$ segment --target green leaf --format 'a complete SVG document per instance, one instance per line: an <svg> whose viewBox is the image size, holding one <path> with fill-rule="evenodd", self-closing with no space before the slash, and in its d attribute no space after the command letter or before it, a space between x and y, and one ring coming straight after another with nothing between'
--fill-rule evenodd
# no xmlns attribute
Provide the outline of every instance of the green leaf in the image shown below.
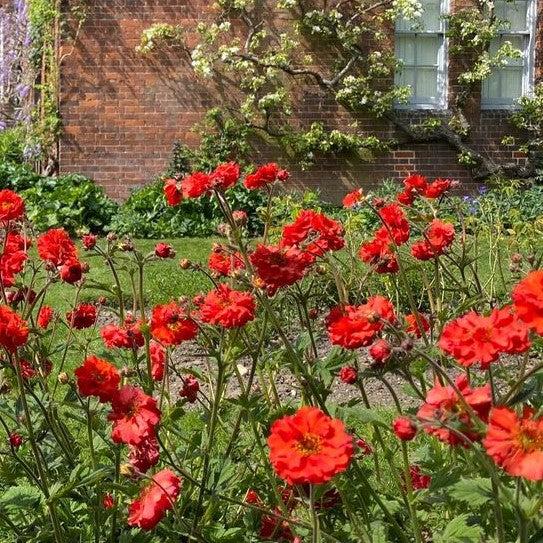
<svg viewBox="0 0 543 543"><path fill-rule="evenodd" d="M492 499L492 491L490 479L484 478L476 478L472 479L462 479L452 486L450 488L449 492L452 497L457 500L462 501L476 507L483 505Z"/></svg>
<svg viewBox="0 0 543 543"><path fill-rule="evenodd" d="M16 486L9 488L0 495L0 508L13 511L19 509L24 509L29 510L38 508L42 498L41 492L36 487L24 486Z"/></svg>
<svg viewBox="0 0 543 543"><path fill-rule="evenodd" d="M475 525L470 525L466 522L471 515L465 514L458 516L448 524L442 534L437 536L434 541L437 543L480 543L483 534L481 526Z"/></svg>

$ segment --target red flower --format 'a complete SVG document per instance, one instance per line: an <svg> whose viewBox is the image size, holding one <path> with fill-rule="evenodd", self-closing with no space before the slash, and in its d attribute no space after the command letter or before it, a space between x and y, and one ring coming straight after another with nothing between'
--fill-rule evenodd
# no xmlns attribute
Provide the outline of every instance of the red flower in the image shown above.
<svg viewBox="0 0 543 543"><path fill-rule="evenodd" d="M481 420L486 421L492 404L492 400L490 384L477 388L471 388L467 376L463 375L456 378L455 383L463 398L464 403L452 386L443 386L437 382L427 394L426 401L420 408L417 414L418 419L423 423L425 432L436 437L441 441L453 445L461 444L468 447L469 441L477 441L481 438L474 426L474 422L465 407L464 402L469 405ZM453 432L452 428L458 430Z"/></svg>
<svg viewBox="0 0 543 543"><path fill-rule="evenodd" d="M530 273L514 287L512 295L515 309L520 318L532 329L536 331L539 335L543 335L543 270L537 270Z"/></svg>
<svg viewBox="0 0 543 543"><path fill-rule="evenodd" d="M487 453L497 465L501 467L510 475L527 479L533 481L543 481L543 416L534 417L534 410L526 407L521 417L514 411L506 407L500 407L491 409L486 436L483 443Z"/></svg>
<svg viewBox="0 0 543 543"><path fill-rule="evenodd" d="M177 345L184 341L190 340L197 336L198 328L196 324L186 313L184 309L174 302L170 302L169 304L159 305L153 308L151 320L151 333L156 340L166 345Z"/></svg>
<svg viewBox="0 0 543 543"><path fill-rule="evenodd" d="M27 342L29 331L26 321L22 319L19 315L8 306L0 305L0 345L10 352L14 352L19 347L23 345Z"/></svg>
<svg viewBox="0 0 543 543"><path fill-rule="evenodd" d="M115 500L112 494L108 493L105 493L102 499L102 507L107 510L115 507Z"/></svg>
<svg viewBox="0 0 543 543"><path fill-rule="evenodd" d="M420 490L429 488L432 480L431 476L422 473L419 466L413 465L409 468L410 474L411 482L413 490Z"/></svg>
<svg viewBox="0 0 543 543"><path fill-rule="evenodd" d="M377 273L398 273L399 267L396 255L391 249L391 241L387 233L385 228L380 228L373 239L365 243L360 247L359 254L359 258L365 263L373 267Z"/></svg>
<svg viewBox="0 0 543 543"><path fill-rule="evenodd" d="M340 223L329 218L325 215L311 210L302 210L298 215L295 221L291 224L284 226L280 245L286 247L294 246L314 258L320 256L329 251L335 251L343 248L344 244L343 234L344 230Z"/></svg>
<svg viewBox="0 0 543 543"><path fill-rule="evenodd" d="M245 266L243 259L240 253L230 253L223 245L215 245L209 257L208 264L209 268L217 274L221 276L229 276L234 270L243 269Z"/></svg>
<svg viewBox="0 0 543 543"><path fill-rule="evenodd" d="M288 542L295 543L294 535L289 525L288 521L284 520L278 516L264 514L261 518L261 521L259 535L261 539L268 540L278 543ZM282 515L282 511L278 508L273 510L276 515Z"/></svg>
<svg viewBox="0 0 543 543"><path fill-rule="evenodd" d="M245 502L251 504L260 504L261 500L258 494L255 490L251 489L248 489L248 490L245 497Z"/></svg>
<svg viewBox="0 0 543 543"><path fill-rule="evenodd" d="M364 196L362 189L357 189L347 194L346 194L342 201L344 208L352 208L362 200Z"/></svg>
<svg viewBox="0 0 543 543"><path fill-rule="evenodd" d="M69 284L74 284L82 278L83 271L82 264L76 259L68 259L60 268L60 278L65 282Z"/></svg>
<svg viewBox="0 0 543 543"><path fill-rule="evenodd" d="M192 375L187 375L183 380L183 386L180 392L180 396L186 399L189 403L193 403L196 401L197 397L200 387L198 380Z"/></svg>
<svg viewBox="0 0 543 543"><path fill-rule="evenodd" d="M77 250L73 242L66 231L61 228L49 230L38 237L37 242L38 253L41 259L50 263L58 267L62 265L69 260L77 260Z"/></svg>
<svg viewBox="0 0 543 543"><path fill-rule="evenodd" d="M414 202L417 195L416 191L410 188L405 188L404 190L397 195L397 201L402 204L406 206L411 206Z"/></svg>
<svg viewBox="0 0 543 543"><path fill-rule="evenodd" d="M385 226L385 231L389 238L393 240L396 245L401 245L407 241L410 235L410 227L406 217L402 209L396 204L389 204L379 210L379 215Z"/></svg>
<svg viewBox="0 0 543 543"><path fill-rule="evenodd" d="M424 195L426 198L435 199L440 197L446 192L452 188L454 184L452 180L446 179L437 178L431 183L427 186L424 192Z"/></svg>
<svg viewBox="0 0 543 543"><path fill-rule="evenodd" d="M147 437L136 446L134 445L129 445L130 450L129 457L129 463L137 470L141 473L146 473L149 469L157 464L160 456L159 451L159 446L158 441L154 434Z"/></svg>
<svg viewBox="0 0 543 543"><path fill-rule="evenodd" d="M169 469L164 469L157 473L152 477L152 481L129 506L128 524L131 526L137 526L144 530L152 530L162 519L167 511L173 508L181 487L182 480Z"/></svg>
<svg viewBox="0 0 543 543"><path fill-rule="evenodd" d="M368 351L370 355L375 362L379 364L383 364L390 358L391 354L391 347L387 340L379 339L371 345Z"/></svg>
<svg viewBox="0 0 543 543"><path fill-rule="evenodd" d="M169 258L174 258L176 253L175 252L170 244L162 243L158 243L155 247L154 252L157 257L166 259Z"/></svg>
<svg viewBox="0 0 543 543"><path fill-rule="evenodd" d="M244 181L245 187L252 190L261 188L278 180L281 181L286 181L290 174L285 170L280 169L276 163L268 163L258 168L254 173L247 175Z"/></svg>
<svg viewBox="0 0 543 543"><path fill-rule="evenodd" d="M198 198L208 193L212 187L212 178L208 174L201 172L194 172L184 177L181 183L181 186L184 198Z"/></svg>
<svg viewBox="0 0 543 543"><path fill-rule="evenodd" d="M138 445L142 442L150 437L155 435L155 428L160 419L160 411L156 405L156 400L144 393L141 389L129 385L125 385L115 394L111 400L112 409L107 418L113 422L112 438L115 443L125 443L131 445Z"/></svg>
<svg viewBox="0 0 543 543"><path fill-rule="evenodd" d="M111 324L104 326L100 331L101 336L104 343L107 348L115 348L136 349L142 347L144 344L144 338L141 329L141 321L133 322L133 320L127 318L122 326Z"/></svg>
<svg viewBox="0 0 543 543"><path fill-rule="evenodd" d="M411 248L411 252L414 257L420 260L428 260L440 255L453 243L455 236L454 226L452 224L443 222L438 219L433 219L424 235L425 239L415 243Z"/></svg>
<svg viewBox="0 0 543 543"><path fill-rule="evenodd" d="M406 177L403 181L404 187L408 189L412 190L420 194L424 193L427 187L428 182L426 177L419 174L413 174Z"/></svg>
<svg viewBox="0 0 543 543"><path fill-rule="evenodd" d="M481 363L481 368L485 369L503 353L523 352L529 348L528 332L526 328L508 306L501 309L494 309L488 317L481 316L473 311L448 323L444 328L439 343L440 348L446 353L455 358L457 362L465 367L469 367L477 363Z"/></svg>
<svg viewBox="0 0 543 543"><path fill-rule="evenodd" d="M260 244L250 256L250 260L254 267L259 278L269 287L272 292L282 287L289 286L302 279L311 263L312 259L295 247L280 247Z"/></svg>
<svg viewBox="0 0 543 543"><path fill-rule="evenodd" d="M8 189L0 190L0 221L4 222L21 218L25 210L24 200L16 193Z"/></svg>
<svg viewBox="0 0 543 543"><path fill-rule="evenodd" d="M11 432L9 435L9 440L10 446L14 448L14 449L18 449L22 444L23 442L23 437L19 434L15 432Z"/></svg>
<svg viewBox="0 0 543 543"><path fill-rule="evenodd" d="M211 174L212 185L223 190L227 190L236 184L240 176L240 168L238 164L234 162L229 162L227 163L219 164Z"/></svg>
<svg viewBox="0 0 543 543"><path fill-rule="evenodd" d="M86 303L82 303L73 310L66 314L66 318L70 326L77 329L83 329L93 326L96 321L97 313L96 308L94 305Z"/></svg>
<svg viewBox="0 0 543 543"><path fill-rule="evenodd" d="M87 234L82 236L82 242L83 246L86 250L90 250L94 248L96 246L97 240L97 236L93 234Z"/></svg>
<svg viewBox="0 0 543 543"><path fill-rule="evenodd" d="M38 376L46 377L51 373L52 369L52 363L48 360L40 361L39 366L36 367L31 363L26 360L22 359L18 359L15 363L19 365L22 376L24 380L28 380Z"/></svg>
<svg viewBox="0 0 543 543"><path fill-rule="evenodd" d="M393 430L395 434L400 440L405 441L411 441L416 436L417 432L417 428L409 418L401 416L396 418L393 422Z"/></svg>
<svg viewBox="0 0 543 543"><path fill-rule="evenodd" d="M152 340L150 343L151 371L151 377L156 381L160 381L163 379L165 366L166 356L166 352L163 346L158 343Z"/></svg>
<svg viewBox="0 0 543 543"><path fill-rule="evenodd" d="M361 453L365 456L369 455L373 453L373 450L371 446L363 439L362 438L358 438L355 442Z"/></svg>
<svg viewBox="0 0 543 543"><path fill-rule="evenodd" d="M357 369L351 366L345 366L340 369L339 376L340 380L346 384L352 384L356 383L358 377L358 373Z"/></svg>
<svg viewBox="0 0 543 543"><path fill-rule="evenodd" d="M231 289L227 284L221 284L216 289L209 292L205 297L199 313L203 322L227 328L238 328L243 326L248 322L254 319L255 313L255 299L251 293L238 291Z"/></svg>
<svg viewBox="0 0 543 543"><path fill-rule="evenodd" d="M13 286L15 275L19 274L24 268L26 261L28 257L27 250L31 242L24 237L15 232L10 231L2 244L3 248L3 252L0 256L0 277L4 287L8 287Z"/></svg>
<svg viewBox="0 0 543 543"><path fill-rule="evenodd" d="M242 226L246 225L248 221L248 217L247 213L243 210L236 210L232 212L232 217L237 226Z"/></svg>
<svg viewBox="0 0 543 543"><path fill-rule="evenodd" d="M417 315L413 314L409 314L405 316L405 320L407 325L406 330L407 333L414 336L418 338L422 337L422 330L426 333L430 330L430 325L428 320L423 314L419 313Z"/></svg>
<svg viewBox="0 0 543 543"><path fill-rule="evenodd" d="M82 365L74 371L77 380L77 384L80 394L84 396L97 396L102 403L109 402L118 391L120 382L120 374L117 368L109 362L94 356L88 356Z"/></svg>
<svg viewBox="0 0 543 543"><path fill-rule="evenodd" d="M330 418L317 408L308 406L300 409L293 416L286 416L273 423L268 441L271 462L278 475L289 484L321 484L326 482L336 475L346 470L350 462L353 452L353 444L351 436L346 433L343 423L339 420Z"/></svg>
<svg viewBox="0 0 543 543"><path fill-rule="evenodd" d="M347 349L355 349L371 344L378 332L382 330L384 325L383 321L394 322L395 318L394 309L391 303L382 296L375 296L368 299L368 303L358 306L337 307L331 310L327 318L327 327L330 340L333 344L339 345Z"/></svg>
<svg viewBox="0 0 543 543"><path fill-rule="evenodd" d="M182 190L181 183L178 179L173 178L165 179L163 190L168 205L172 206L176 206L180 204L183 199L183 194Z"/></svg>

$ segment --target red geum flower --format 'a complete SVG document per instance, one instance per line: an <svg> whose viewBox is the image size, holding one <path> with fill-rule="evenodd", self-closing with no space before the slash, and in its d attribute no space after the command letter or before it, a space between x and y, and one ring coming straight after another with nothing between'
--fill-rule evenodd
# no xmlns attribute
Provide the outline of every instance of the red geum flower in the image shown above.
<svg viewBox="0 0 543 543"><path fill-rule="evenodd" d="M435 199L441 197L442 195L453 187L454 183L452 180L448 179L437 178L431 183L427 186L424 192L424 197L431 199Z"/></svg>
<svg viewBox="0 0 543 543"><path fill-rule="evenodd" d="M155 436L155 428L160 419L160 411L157 407L155 399L145 393L139 388L125 384L111 399L111 405L112 409L108 416L108 420L113 421L112 438L115 443L123 443L131 445L138 445L151 436Z"/></svg>
<svg viewBox="0 0 543 543"><path fill-rule="evenodd" d="M245 187L252 190L261 188L276 181L286 181L290 175L286 170L280 169L278 165L274 163L269 163L260 167L254 172L246 176L244 183Z"/></svg>
<svg viewBox="0 0 543 543"><path fill-rule="evenodd" d="M77 385L79 392L82 396L97 396L102 403L109 402L118 391L120 382L120 374L117 368L109 362L92 355L86 358L82 366L78 367L74 372L77 379Z"/></svg>
<svg viewBox="0 0 543 543"><path fill-rule="evenodd" d="M15 311L8 306L0 305L0 346L4 347L7 351L13 352L27 342L29 333L29 329L26 321L19 316Z"/></svg>
<svg viewBox="0 0 543 543"><path fill-rule="evenodd" d="M81 303L73 310L66 314L66 318L70 326L77 329L82 329L92 327L96 321L97 313L95 304Z"/></svg>
<svg viewBox="0 0 543 543"><path fill-rule="evenodd" d="M345 195L342 201L343 207L348 208L352 208L356 206L360 202L361 202L364 196L363 189L359 188Z"/></svg>
<svg viewBox="0 0 543 543"><path fill-rule="evenodd" d="M106 493L102 498L102 507L107 510L115 507L115 500L112 494L108 493Z"/></svg>
<svg viewBox="0 0 543 543"><path fill-rule="evenodd" d="M220 163L211 174L211 179L212 185L221 189L226 190L234 186L239 179L240 175L240 166L235 162Z"/></svg>
<svg viewBox="0 0 543 543"><path fill-rule="evenodd" d="M298 215L294 222L283 227L282 236L280 243L281 246L286 247L294 246L301 250L314 259L325 254L326 252L339 250L343 247L345 243L343 238L344 230L342 225L338 222L321 213L316 212L312 210L302 210Z"/></svg>
<svg viewBox="0 0 543 543"><path fill-rule="evenodd" d="M356 383L358 376L358 372L356 368L351 366L345 366L340 369L339 376L340 380L346 384L352 384Z"/></svg>
<svg viewBox="0 0 543 543"><path fill-rule="evenodd" d="M362 244L359 251L358 255L361 260L372 267L378 273L396 273L400 269L396 255L391 248L392 243L384 227L376 232L375 237L371 240Z"/></svg>
<svg viewBox="0 0 543 543"><path fill-rule="evenodd" d="M238 328L243 326L250 321L254 319L255 313L255 301L254 297L251 293L233 290L227 284L220 284L217 288L209 292L205 297L199 309L199 314L202 321L206 323L227 328Z"/></svg>
<svg viewBox="0 0 543 543"><path fill-rule="evenodd" d="M24 380L28 380L38 376L40 374L44 377L48 376L51 372L52 368L52 363L48 360L40 361L39 365L36 366L28 361L23 359L18 359L15 363L19 366L22 376Z"/></svg>
<svg viewBox="0 0 543 543"><path fill-rule="evenodd" d="M192 375L187 375L183 380L183 386L180 392L180 396L186 399L189 403L193 403L196 401L197 397L200 387L198 380Z"/></svg>
<svg viewBox="0 0 543 543"><path fill-rule="evenodd" d="M44 329L48 328L49 325L54 317L54 313L53 309L49 306L43 305L40 309L37 316L37 323L40 328Z"/></svg>
<svg viewBox="0 0 543 543"><path fill-rule="evenodd" d="M159 445L156 436L153 434L143 440L137 445L129 445L130 450L128 459L130 464L141 473L146 473L149 469L157 464L160 456L159 451Z"/></svg>
<svg viewBox="0 0 543 543"><path fill-rule="evenodd" d="M492 398L490 384L477 388L471 388L468 379L464 374L455 379L456 386L462 396L458 394L452 386L444 386L437 382L427 394L425 403L418 410L417 417L421 422L426 433L433 435L443 442L452 445L460 444L467 447L470 441L478 441L481 437L476 428L471 414L466 408L466 404L470 407L480 420L486 421L492 404Z"/></svg>
<svg viewBox="0 0 543 543"><path fill-rule="evenodd" d="M371 357L375 362L379 364L383 364L390 358L392 350L389 342L384 339L378 339L369 347L368 351Z"/></svg>
<svg viewBox="0 0 543 543"><path fill-rule="evenodd" d="M521 416L511 409L506 407L497 407L490 411L488 428L483 443L487 453L497 465L501 467L511 476L520 477L533 481L543 481L543 416L534 417L534 410L525 406Z"/></svg>
<svg viewBox="0 0 543 543"><path fill-rule="evenodd" d="M250 260L255 269L258 276L270 289L273 292L282 287L291 285L303 278L312 262L312 258L295 247L281 247L260 244L250 256Z"/></svg>
<svg viewBox="0 0 543 543"><path fill-rule="evenodd" d="M150 484L145 487L138 497L129 506L128 524L131 526L137 526L144 530L152 530L162 519L167 511L173 508L181 487L182 481L174 472L168 469L164 469L154 475Z"/></svg>
<svg viewBox="0 0 543 543"><path fill-rule="evenodd" d="M295 538L289 525L288 521L282 519L281 516L283 516L282 512L279 508L275 508L273 512L278 516L266 514L261 517L260 531L259 534L260 538L278 543L288 542L295 543Z"/></svg>
<svg viewBox="0 0 543 543"><path fill-rule="evenodd" d="M82 242L83 246L86 250L90 250L94 248L96 246L97 240L98 239L96 235L92 234L86 234L82 236Z"/></svg>
<svg viewBox="0 0 543 543"><path fill-rule="evenodd" d="M400 440L405 441L411 441L416 436L417 432L417 428L411 420L403 416L401 416L396 418L393 422L393 430L395 434Z"/></svg>
<svg viewBox="0 0 543 543"><path fill-rule="evenodd" d="M3 222L20 219L24 213L25 209L24 201L18 194L11 190L7 189L0 190L0 221Z"/></svg>
<svg viewBox="0 0 543 543"><path fill-rule="evenodd" d="M74 284L82 278L83 272L82 264L76 259L69 259L61 266L59 274L61 279L65 282L69 284Z"/></svg>
<svg viewBox="0 0 543 543"><path fill-rule="evenodd" d="M414 202L417 196L417 192L411 188L404 188L404 190L399 193L396 198L398 202L406 206L411 206Z"/></svg>
<svg viewBox="0 0 543 543"><path fill-rule="evenodd" d="M395 319L394 309L391 303L382 296L373 296L368 299L367 303L359 306L351 306L337 307L331 310L327 318L327 328L330 340L334 344L339 345L347 349L356 349L371 344L378 332L382 330L385 321L393 323Z"/></svg>
<svg viewBox="0 0 543 543"><path fill-rule="evenodd" d="M30 240L13 231L9 231L2 245L4 250L0 256L0 277L4 287L8 287L13 286L15 276L23 270L28 257L27 250L31 245Z"/></svg>
<svg viewBox="0 0 543 543"><path fill-rule="evenodd" d="M357 438L355 442L360 451L364 456L368 455L373 454L373 449L365 440L361 438Z"/></svg>
<svg viewBox="0 0 543 543"><path fill-rule="evenodd" d="M431 476L422 473L420 467L415 465L411 465L409 469L411 481L412 488L415 490L421 490L429 488L432 480Z"/></svg>
<svg viewBox="0 0 543 543"><path fill-rule="evenodd" d="M75 245L65 230L61 228L58 228L49 230L38 237L37 242L38 253L41 259L52 264L57 267L61 266L70 260L77 260L77 250Z"/></svg>
<svg viewBox="0 0 543 543"><path fill-rule="evenodd" d="M403 181L404 186L406 189L410 189L420 194L424 193L427 187L428 182L426 177L416 173L406 177Z"/></svg>
<svg viewBox="0 0 543 543"><path fill-rule="evenodd" d="M185 341L190 340L196 337L198 330L197 324L189 317L184 309L174 302L162 305L158 305L153 308L151 320L151 333L156 340L166 345L177 345Z"/></svg>
<svg viewBox="0 0 543 543"><path fill-rule="evenodd" d="M181 184L182 192L184 198L198 198L206 194L211 190L213 185L211 176L203 172L193 172L182 179Z"/></svg>
<svg viewBox="0 0 543 543"><path fill-rule="evenodd" d="M442 254L453 243L455 236L454 226L450 223L446 223L438 219L433 219L424 235L424 239L413 244L411 248L412 255L419 260L428 260Z"/></svg>
<svg viewBox="0 0 543 543"><path fill-rule="evenodd" d="M166 351L162 345L155 341L151 340L150 345L151 371L151 375L152 379L156 381L160 381L163 379L165 366L166 356Z"/></svg>
<svg viewBox="0 0 543 543"><path fill-rule="evenodd" d="M154 252L157 257L165 259L170 258L174 258L176 253L175 252L170 244L162 243L162 242L155 245Z"/></svg>
<svg viewBox="0 0 543 543"><path fill-rule="evenodd" d="M14 449L18 449L21 446L23 442L23 438L19 433L15 432L11 432L9 435L9 440L10 446L14 448Z"/></svg>
<svg viewBox="0 0 543 543"><path fill-rule="evenodd" d="M418 313L417 315L413 314L409 314L405 316L406 328L407 333L414 336L418 338L422 337L422 330L426 333L430 330L430 324L428 320L424 314Z"/></svg>
<svg viewBox="0 0 543 543"><path fill-rule="evenodd" d="M237 226L243 226L247 224L248 220L248 214L243 210L236 210L232 212L232 217Z"/></svg>
<svg viewBox="0 0 543 543"><path fill-rule="evenodd" d="M290 485L297 484L321 484L327 482L336 475L346 470L350 462L353 452L353 441L351 436L346 433L344 425L340 420L329 417L316 407L307 406L299 409L294 415L281 418L273 423L268 441L271 462L277 474Z"/></svg>
<svg viewBox="0 0 543 543"><path fill-rule="evenodd" d="M183 195L181 183L178 179L173 178L169 178L164 181L163 191L168 205L172 206L176 206L180 204L183 199Z"/></svg>
<svg viewBox="0 0 543 543"><path fill-rule="evenodd" d="M531 272L514 287L512 295L515 309L519 317L532 329L538 334L543 336L543 270L537 270Z"/></svg>
<svg viewBox="0 0 543 543"><path fill-rule="evenodd" d="M251 504L260 504L261 500L258 494L255 490L251 489L248 489L245 498L244 502Z"/></svg>
<svg viewBox="0 0 543 543"><path fill-rule="evenodd" d="M383 227L389 238L393 240L396 245L401 245L409 239L410 233L410 227L404 212L397 204L392 203L383 207L378 211L379 215L385 226Z"/></svg>
<svg viewBox="0 0 543 543"><path fill-rule="evenodd" d="M508 306L502 309L494 309L488 317L482 316L472 311L446 324L439 341L439 346L445 353L450 355L461 365L467 367L479 363L484 370L494 361L498 359L500 353L523 352L529 348L528 333L527 329Z"/></svg>
<svg viewBox="0 0 543 543"><path fill-rule="evenodd" d="M233 271L244 268L245 266L243 259L240 253L230 253L224 246L216 244L209 256L208 265L211 270L221 276L229 276Z"/></svg>
<svg viewBox="0 0 543 543"><path fill-rule="evenodd" d="M101 328L100 333L105 346L108 348L115 348L136 349L142 347L145 341L141 329L142 324L141 320L134 322L132 319L126 318L124 325L109 324Z"/></svg>

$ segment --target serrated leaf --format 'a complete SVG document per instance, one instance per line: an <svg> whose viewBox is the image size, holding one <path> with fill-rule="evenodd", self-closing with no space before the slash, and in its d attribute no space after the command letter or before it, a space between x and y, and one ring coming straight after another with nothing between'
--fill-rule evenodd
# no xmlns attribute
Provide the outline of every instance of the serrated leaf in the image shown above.
<svg viewBox="0 0 543 543"><path fill-rule="evenodd" d="M490 479L484 478L476 478L472 479L462 479L450 487L449 494L455 499L469 504L475 507L483 505L492 499L492 489Z"/></svg>
<svg viewBox="0 0 543 543"><path fill-rule="evenodd" d="M475 525L469 525L467 522L470 516L467 514L463 514L450 521L443 532L435 538L435 543L480 543L483 534L481 526Z"/></svg>
<svg viewBox="0 0 543 543"><path fill-rule="evenodd" d="M34 487L26 486L20 485L22 486L14 486L9 488L0 495L0 507L9 510L22 509L29 510L38 508L42 497L41 491Z"/></svg>

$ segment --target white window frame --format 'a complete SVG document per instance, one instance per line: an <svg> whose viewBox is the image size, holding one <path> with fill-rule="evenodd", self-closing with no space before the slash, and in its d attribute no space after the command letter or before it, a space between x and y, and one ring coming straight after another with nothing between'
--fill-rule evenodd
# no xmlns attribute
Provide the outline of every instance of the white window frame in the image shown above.
<svg viewBox="0 0 543 543"><path fill-rule="evenodd" d="M528 40L525 49L522 53L525 54L522 77L522 85L521 96L529 96L533 94L535 73L535 38L537 18L537 0L527 0L526 21L527 31L513 31L506 28L498 34L501 36L527 36ZM506 100L502 98L484 98L481 93L481 110L513 110L518 108L517 98L512 101Z"/></svg>
<svg viewBox="0 0 543 543"><path fill-rule="evenodd" d="M398 103L395 105L396 109L409 110L445 110L448 106L448 64L447 60L448 54L447 22L444 16L449 15L449 0L440 0L440 30L437 34L435 31L418 31L414 30L410 31L398 30L395 27L395 38L399 35L415 36L418 34L425 34L442 36L442 41L438 51L437 62L437 96L435 101L430 102L416 101L414 93L407 103ZM401 66L395 75L395 84L398 85L398 75L401 70ZM424 12L422 18L424 20Z"/></svg>

